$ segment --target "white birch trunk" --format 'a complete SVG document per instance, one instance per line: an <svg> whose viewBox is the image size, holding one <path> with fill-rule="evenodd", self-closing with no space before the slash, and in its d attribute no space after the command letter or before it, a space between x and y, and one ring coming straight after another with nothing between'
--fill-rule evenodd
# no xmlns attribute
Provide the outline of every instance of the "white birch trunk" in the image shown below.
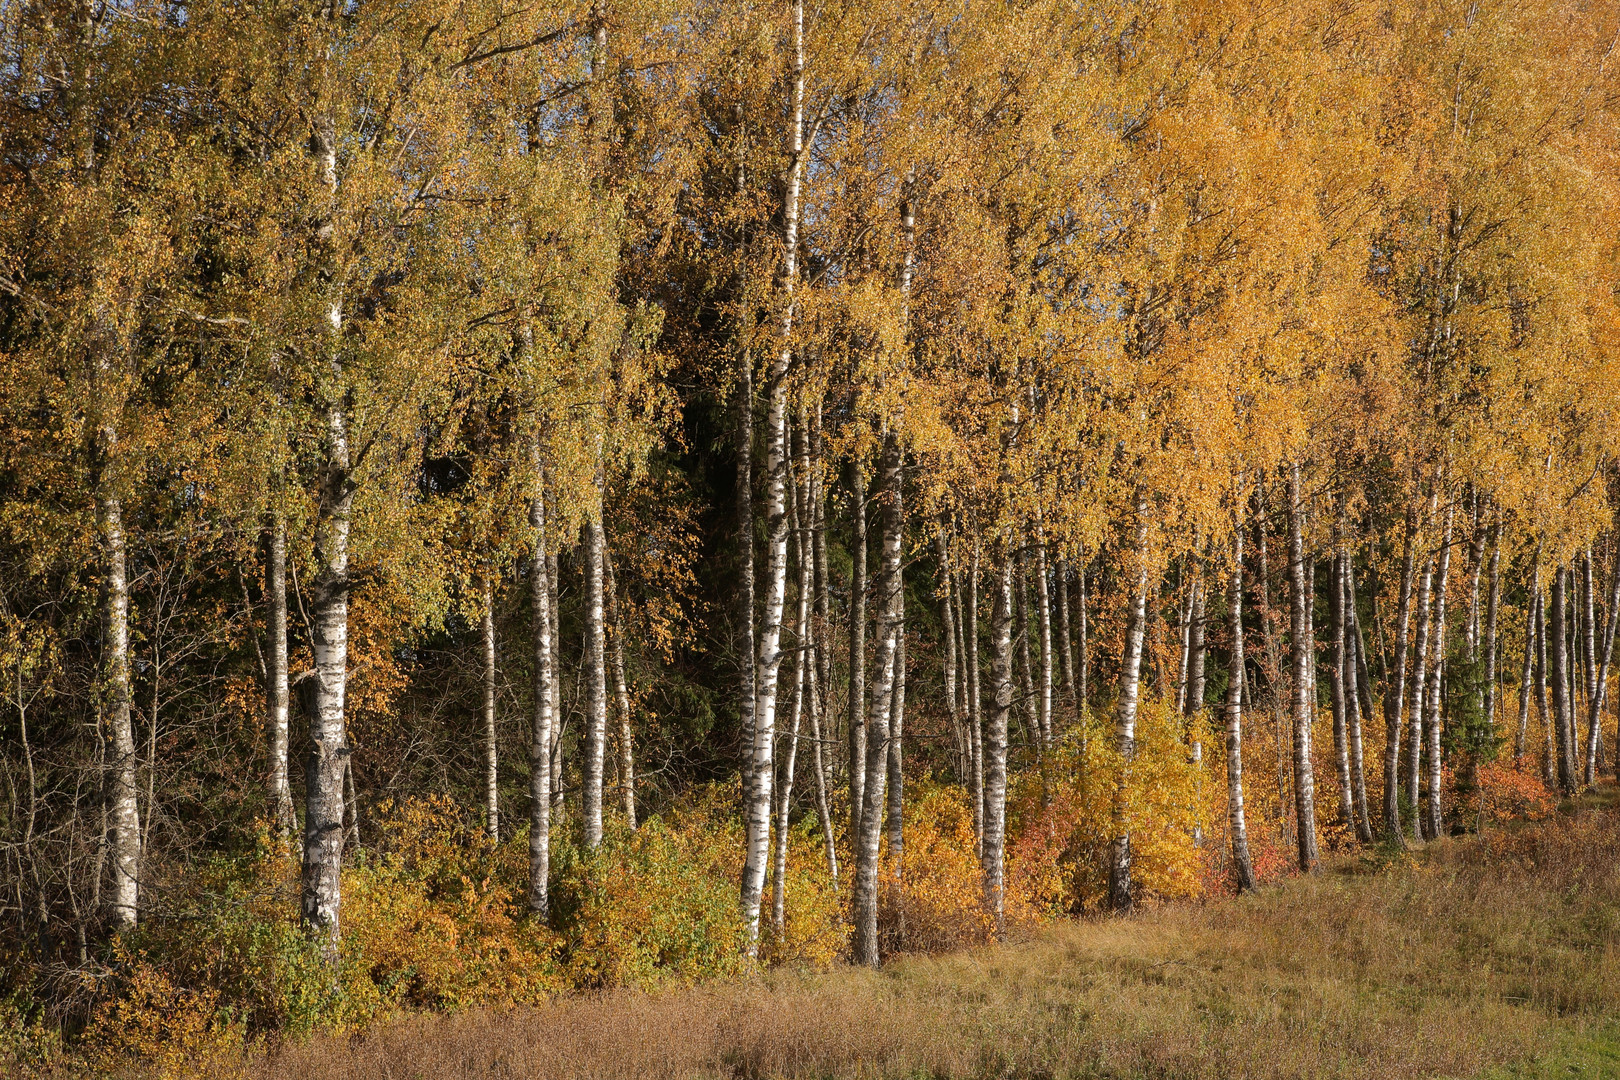
<svg viewBox="0 0 1620 1080"><path fill-rule="evenodd" d="M537 439L530 447L531 464L536 489L530 500L530 523L534 532L530 558L534 669L534 716L530 758L529 911L543 921L549 917L550 814L552 797L552 768L555 719L556 671L554 667L552 593L541 449Z"/></svg>
<svg viewBox="0 0 1620 1080"><path fill-rule="evenodd" d="M983 733L982 760L982 834L981 845L986 907L994 922L999 936L1003 923L1005 899L1005 846L1008 732L1013 690L1011 641L1013 553L1008 552L996 573L991 618L992 657L990 706Z"/></svg>
<svg viewBox="0 0 1620 1080"><path fill-rule="evenodd" d="M494 599L494 585L492 576L486 575L483 585L483 608L481 616L481 638L483 657L482 686L482 713L485 762L484 789L486 832L491 841L499 841L498 764L496 690L496 637L493 611Z"/></svg>
<svg viewBox="0 0 1620 1080"><path fill-rule="evenodd" d="M621 802L628 828L633 831L638 826L637 813L633 716L626 675L624 644L627 632L617 597L616 579L610 552L604 552L604 564L609 619L613 625L611 659L618 724L618 766Z"/></svg>
<svg viewBox="0 0 1620 1080"><path fill-rule="evenodd" d="M1226 756L1228 799L1228 818L1236 886L1239 893L1254 890L1256 882L1247 841L1244 801L1242 747L1243 684L1246 677L1245 652L1245 635L1242 619L1243 575L1243 536L1242 521L1234 521L1232 558L1233 562L1228 593L1231 654L1226 702Z"/></svg>
<svg viewBox="0 0 1620 1080"><path fill-rule="evenodd" d="M1314 874L1319 868L1319 853L1315 819L1313 766L1311 753L1313 708L1311 675L1314 659L1312 653L1303 536L1303 510L1299 465L1295 462L1290 469L1288 485L1289 509L1289 559L1294 690L1293 764L1294 804L1296 819L1298 864L1301 871Z"/></svg>
<svg viewBox="0 0 1620 1080"><path fill-rule="evenodd" d="M268 725L270 741L270 793L279 833L284 838L290 837L296 826L288 766L289 752L290 689L288 651L288 615L286 583L286 520L278 511L273 518L266 575L266 591L268 603Z"/></svg>
<svg viewBox="0 0 1620 1080"><path fill-rule="evenodd" d="M603 833L603 810L607 731L607 681L605 647L605 582L604 577L605 535L600 516L601 504L599 487L592 509L594 516L583 528L583 563L585 591L585 617L582 673L585 706L583 751L581 765L581 796L582 842L585 852L594 851L600 844Z"/></svg>
<svg viewBox="0 0 1620 1080"><path fill-rule="evenodd" d="M1112 800L1109 881L1109 907L1116 911L1129 910L1134 904L1131 834L1127 801L1130 772L1135 750L1135 729L1139 705L1142 661L1148 614L1149 571L1147 563L1148 511L1146 500L1139 494L1134 508L1136 517L1133 556L1134 562L1130 614L1126 634L1115 725L1116 748L1121 760L1121 771L1116 781Z"/></svg>

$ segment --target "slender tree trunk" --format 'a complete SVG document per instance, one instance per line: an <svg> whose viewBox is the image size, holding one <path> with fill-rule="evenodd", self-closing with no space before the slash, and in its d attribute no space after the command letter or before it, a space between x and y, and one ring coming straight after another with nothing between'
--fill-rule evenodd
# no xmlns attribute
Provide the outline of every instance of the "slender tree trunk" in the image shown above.
<svg viewBox="0 0 1620 1080"><path fill-rule="evenodd" d="M1581 567L1582 572L1581 597L1583 609L1579 628L1582 645L1581 650L1582 666L1584 677L1585 700L1589 703L1597 696L1597 679L1596 640L1598 636L1595 607L1595 588L1592 553L1589 546L1582 554Z"/></svg>
<svg viewBox="0 0 1620 1080"><path fill-rule="evenodd" d="M1428 760L1426 830L1429 839L1437 838L1441 833L1443 823L1442 804L1441 717L1444 666L1446 657L1446 608L1452 540L1453 510L1448 508L1443 533L1434 603L1434 624L1431 643L1430 686L1424 723Z"/></svg>
<svg viewBox="0 0 1620 1080"><path fill-rule="evenodd" d="M1194 597L1189 628L1188 682L1184 714L1188 722L1191 761L1196 764L1202 762L1203 742L1203 713L1206 684L1207 643L1206 637L1205 591L1200 578L1194 578Z"/></svg>
<svg viewBox="0 0 1620 1080"><path fill-rule="evenodd" d="M1116 783L1112 802L1109 889L1109 907L1116 911L1130 910L1134 902L1131 835L1127 801L1131 766L1135 751L1135 728L1139 705L1142 660L1148 615L1147 602L1149 589L1147 501L1138 493L1135 507L1136 517L1133 556L1135 561L1131 608L1126 634L1115 729L1116 748L1121 760L1121 771Z"/></svg>
<svg viewBox="0 0 1620 1080"><path fill-rule="evenodd" d="M1338 780L1338 800L1341 823L1354 831L1357 824L1354 803L1350 761L1349 734L1349 712L1352 707L1353 688L1347 696L1346 683L1351 671L1351 648L1347 639L1345 600L1348 553L1341 540L1336 547L1329 588L1330 629L1332 657L1332 675L1330 687L1335 757Z"/></svg>
<svg viewBox="0 0 1620 1080"><path fill-rule="evenodd" d="M880 962L877 918L880 852L887 809L887 780L896 675L903 608L900 603L902 506L900 501L901 453L898 433L892 429L885 435L880 470L882 551L877 590L881 620L874 665L875 680L870 689L867 723L866 772L857 849L856 877L852 897L854 908L854 956L857 963L874 966Z"/></svg>
<svg viewBox="0 0 1620 1080"><path fill-rule="evenodd" d="M980 859L984 858L986 748L981 695L978 610L980 547L976 536L970 559L964 631L964 641L966 645L969 698L969 737L972 753L970 789L975 835Z"/></svg>
<svg viewBox="0 0 1620 1080"><path fill-rule="evenodd" d="M1050 751L1053 737L1053 647L1051 617L1051 602L1048 578L1047 550L1042 528L1037 523L1035 556L1036 570L1036 602L1038 606L1037 628L1039 636L1040 661L1039 710L1040 732L1044 753Z"/></svg>
<svg viewBox="0 0 1620 1080"><path fill-rule="evenodd" d="M1077 580L1078 590L1077 628L1078 642L1076 689L1078 711L1083 712L1089 701L1089 681L1090 657L1088 628L1088 588L1085 562L1083 560L1078 569Z"/></svg>
<svg viewBox="0 0 1620 1080"><path fill-rule="evenodd" d="M552 790L552 747L556 713L551 576L541 449L537 439L529 448L536 489L530 500L530 525L534 532L530 554L531 596L534 660L534 715L530 759L530 825L529 840L530 874L528 904L531 913L544 922L549 916L550 813Z"/></svg>
<svg viewBox="0 0 1620 1080"><path fill-rule="evenodd" d="M1497 699L1498 695L1497 674L1499 656L1498 634L1501 594L1500 559L1501 549L1502 522L1498 511L1490 536L1486 613L1481 642L1484 668L1482 710L1489 744L1495 746Z"/></svg>
<svg viewBox="0 0 1620 1080"><path fill-rule="evenodd" d="M1041 735L1038 707L1029 647L1028 590L1027 549L1020 549L1017 558L1015 585L1015 620L1013 630L1015 639L1019 697L1026 734L1039 762L1044 766L1044 742Z"/></svg>
<svg viewBox="0 0 1620 1080"><path fill-rule="evenodd" d="M966 777L969 767L970 752L957 695L959 662L958 645L952 600L954 576L952 572L945 530L942 526L936 534L936 546L942 583L941 596L941 637L943 646L943 666L942 671L947 709L953 740L957 753L957 772L960 777Z"/></svg>
<svg viewBox="0 0 1620 1080"><path fill-rule="evenodd" d="M1415 841L1421 840L1424 820L1421 795L1423 736L1422 726L1428 681L1429 635L1432 622L1432 611L1430 602L1433 579L1433 562L1426 562L1421 575L1417 608L1417 627L1413 653L1417 661L1413 681L1410 724L1408 736L1406 795L1414 810L1411 832Z"/></svg>
<svg viewBox="0 0 1620 1080"><path fill-rule="evenodd" d="M1606 700L1609 669L1612 659L1616 628L1616 613L1620 608L1620 569L1613 575L1613 583L1605 626L1602 632L1602 642L1594 680L1594 691L1590 699L1583 780L1589 786L1595 783L1599 760L1599 743L1601 732L1601 713Z"/></svg>
<svg viewBox="0 0 1620 1080"><path fill-rule="evenodd" d="M495 596L493 574L486 571L483 583L483 600L481 618L481 638L483 653L482 692L482 712L485 761L484 791L486 835L493 841L499 841L498 756L496 710L496 639L493 609Z"/></svg>
<svg viewBox="0 0 1620 1080"><path fill-rule="evenodd" d="M1568 718L1571 714L1571 682L1566 620L1568 601L1568 582L1571 575L1566 567L1560 566L1555 570L1551 594L1551 614L1549 634L1552 646L1552 668L1551 675L1558 786L1566 794L1574 793L1575 781L1572 750L1570 746Z"/></svg>
<svg viewBox="0 0 1620 1080"><path fill-rule="evenodd" d="M1060 664L1061 695L1071 710L1078 710L1075 675L1076 669L1071 622L1070 595L1068 583L1069 567L1067 560L1059 559L1056 570L1057 588L1058 628L1059 632L1058 653Z"/></svg>
<svg viewBox="0 0 1620 1080"><path fill-rule="evenodd" d="M104 562L104 616L106 639L103 654L103 676L108 700L113 756L110 790L110 846L113 884L108 903L110 919L116 930L132 929L137 921L141 852L141 834L138 805L137 756L132 714L126 540L123 526L121 499L110 491L110 485L104 478L98 496L98 513ZM117 434L107 424L102 439L109 449Z"/></svg>
<svg viewBox="0 0 1620 1080"><path fill-rule="evenodd" d="M550 709L553 720L549 753L550 767L550 787L553 805L560 808L565 802L563 779L563 751L564 717L561 706L561 690L564 669L561 660L560 607L559 601L560 577L558 551L553 547L547 551L547 566L546 585L549 592L550 652L550 664L553 675L550 688ZM553 490L550 471L546 470L543 490ZM554 514L556 508L554 499L550 507Z"/></svg>
<svg viewBox="0 0 1620 1080"><path fill-rule="evenodd" d="M1519 700L1519 717L1515 741L1514 761L1517 766L1522 760L1526 750L1526 739L1534 676L1541 603L1540 564L1540 547L1538 546L1531 568L1529 584L1530 588L1526 606L1526 625L1525 650L1521 676Z"/></svg>
<svg viewBox="0 0 1620 1080"><path fill-rule="evenodd" d="M995 575L990 631L992 644L991 699L983 735L982 783L983 799L981 845L986 907L994 921L999 935L1004 915L1005 889L1004 867L1008 729L1012 698L1012 645L1011 641L1013 566L1016 555L1008 551Z"/></svg>
<svg viewBox="0 0 1620 1080"><path fill-rule="evenodd" d="M1545 747L1543 772L1546 785L1550 788L1557 784L1557 756L1555 747L1554 716L1550 707L1548 686L1550 677L1549 650L1548 642L1549 632L1548 613L1549 601L1544 592L1538 604L1538 614L1536 632L1537 663L1536 672L1538 712L1542 723Z"/></svg>
<svg viewBox="0 0 1620 1080"><path fill-rule="evenodd" d="M786 876L791 802L796 767L798 745L807 694L807 673L813 660L810 649L810 601L813 577L800 524L803 519L798 506L798 485L796 479L790 489L790 528L799 573L797 607L794 634L797 650L795 654L790 733L786 760L783 766L777 796L777 820L774 839L775 847L772 880L772 923L776 942L783 942L785 927Z"/></svg>
<svg viewBox="0 0 1620 1080"><path fill-rule="evenodd" d="M1347 733L1350 751L1352 796L1358 840L1364 844L1371 844L1373 835L1366 789L1362 715L1371 716L1371 695L1364 655L1364 643L1360 629L1354 581L1354 559L1347 550L1344 556L1344 573L1347 649L1347 669L1344 674L1347 706Z"/></svg>
<svg viewBox="0 0 1620 1080"><path fill-rule="evenodd" d="M616 577L610 552L604 551L604 566L608 615L613 627L611 657L618 722L618 760L622 805L628 828L634 831L638 826L637 816L633 718L626 676L624 644L627 630L617 598Z"/></svg>
<svg viewBox="0 0 1620 1080"><path fill-rule="evenodd" d="M1312 719L1311 670L1314 659L1311 649L1303 535L1303 511L1299 467L1296 462L1290 469L1288 485L1289 509L1289 565L1291 589L1291 631L1293 642L1294 710L1293 771L1299 868L1304 872L1315 873L1320 866L1314 807L1314 781L1311 753Z"/></svg>
<svg viewBox="0 0 1620 1080"><path fill-rule="evenodd" d="M582 677L584 682L585 709L581 799L582 845L586 852L594 851L600 844L603 833L603 803L608 719L605 643L605 535L600 518L587 521L583 529L583 552L585 588L585 616ZM600 511L599 499L593 510Z"/></svg>
<svg viewBox="0 0 1620 1080"><path fill-rule="evenodd" d="M1256 517L1257 590L1264 651L1264 668L1269 686L1277 744L1277 770L1279 793L1279 830L1285 822L1287 805L1290 800L1286 788L1289 780L1290 766L1286 740L1288 731L1289 673L1284 670L1276 616L1272 609L1270 595L1269 552L1267 540L1267 510L1266 485L1263 477L1257 477L1255 498L1258 510Z"/></svg>
<svg viewBox="0 0 1620 1080"><path fill-rule="evenodd" d="M278 510L273 517L266 575L266 591L268 602L268 724L270 739L270 792L279 833L285 840L297 828L288 770L289 750L290 690L288 648L288 615L286 583L286 525L284 516Z"/></svg>
<svg viewBox="0 0 1620 1080"><path fill-rule="evenodd" d="M1226 701L1226 754L1229 826L1237 891L1241 893L1255 889L1256 881L1247 841L1244 805L1242 750L1242 693L1245 676L1245 637L1242 618L1243 576L1243 532L1241 520L1236 520L1233 532L1233 566L1229 586L1229 625L1231 637L1231 656Z"/></svg>
<svg viewBox="0 0 1620 1080"><path fill-rule="evenodd" d="M867 496L865 478L858 464L851 461L849 468L853 533L851 547L852 569L850 610L848 713L847 721L850 816L848 834L853 856L860 836L860 823L864 797L867 732L864 718L867 604Z"/></svg>
<svg viewBox="0 0 1620 1080"><path fill-rule="evenodd" d="M1383 700L1386 728L1386 743L1384 761L1384 833L1398 843L1403 836L1399 810L1399 770L1407 662L1407 638L1411 617L1418 522L1415 503L1410 503L1407 510L1396 631L1394 635L1394 661L1387 670L1394 673L1388 677Z"/></svg>

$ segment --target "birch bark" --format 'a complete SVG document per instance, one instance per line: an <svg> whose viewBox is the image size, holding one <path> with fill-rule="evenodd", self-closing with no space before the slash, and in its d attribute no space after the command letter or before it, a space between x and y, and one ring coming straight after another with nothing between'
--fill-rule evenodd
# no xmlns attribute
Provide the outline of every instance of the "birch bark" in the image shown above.
<svg viewBox="0 0 1620 1080"><path fill-rule="evenodd" d="M1294 706L1293 773L1299 869L1314 874L1319 868L1319 854L1314 812L1314 780L1311 753L1312 730L1311 671L1314 658L1311 654L1303 537L1303 513L1299 464L1291 465L1288 483L1289 513L1289 564L1291 591L1291 624L1293 656Z"/></svg>

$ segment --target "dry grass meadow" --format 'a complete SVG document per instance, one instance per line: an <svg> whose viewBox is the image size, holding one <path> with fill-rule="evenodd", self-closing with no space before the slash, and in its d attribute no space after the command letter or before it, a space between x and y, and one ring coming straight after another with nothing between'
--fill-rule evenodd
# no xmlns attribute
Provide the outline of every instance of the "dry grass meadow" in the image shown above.
<svg viewBox="0 0 1620 1080"><path fill-rule="evenodd" d="M780 973L652 995L629 993L567 999L537 1010L406 1016L349 1039L327 1038L284 1046L247 1066L255 1080L548 1080L552 1078L819 1077L1193 1078L1620 1077L1620 813L1609 790L1545 824L1441 841L1408 855L1346 857L1315 879L1290 881L1250 897L1059 926L1008 944L939 957L901 959L882 972Z"/></svg>

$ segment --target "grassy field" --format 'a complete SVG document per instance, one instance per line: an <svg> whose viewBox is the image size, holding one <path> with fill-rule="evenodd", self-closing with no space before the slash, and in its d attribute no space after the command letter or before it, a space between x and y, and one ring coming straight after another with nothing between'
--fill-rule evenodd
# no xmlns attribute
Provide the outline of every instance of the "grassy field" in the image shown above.
<svg viewBox="0 0 1620 1080"><path fill-rule="evenodd" d="M1543 824L1436 842L1418 852L1341 858L1317 878L1290 881L1241 899L1062 925L1005 945L934 958L903 958L880 972L783 973L658 995L620 994L565 1000L543 1009L405 1018L358 1038L291 1045L252 1066L259 1080L369 1080L373 1078L916 1077L1620 1077L1620 818L1611 789Z"/></svg>

